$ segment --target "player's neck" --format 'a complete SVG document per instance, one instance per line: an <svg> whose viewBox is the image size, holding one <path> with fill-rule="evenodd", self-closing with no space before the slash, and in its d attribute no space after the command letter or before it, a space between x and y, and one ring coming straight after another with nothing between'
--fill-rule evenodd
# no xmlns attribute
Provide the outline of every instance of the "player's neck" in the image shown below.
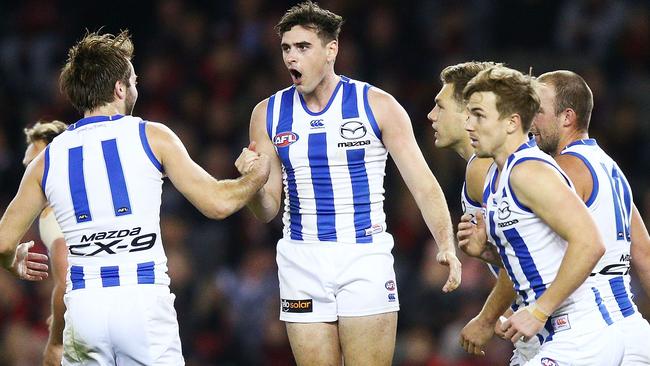
<svg viewBox="0 0 650 366"><path fill-rule="evenodd" d="M94 116L109 116L121 114L125 114L124 110L114 103L110 103L94 109L90 111L86 111L84 114L84 118Z"/></svg>
<svg viewBox="0 0 650 366"><path fill-rule="evenodd" d="M322 111L327 105L341 78L333 72L327 75L311 93L302 94L304 100L310 111Z"/></svg>
<svg viewBox="0 0 650 366"><path fill-rule="evenodd" d="M589 138L588 132L584 131L577 131L575 130L569 133L562 137L558 145L558 149L555 153L554 157L555 156L559 155L564 148L574 142L577 141Z"/></svg>
<svg viewBox="0 0 650 366"><path fill-rule="evenodd" d="M465 161L469 161L470 157L471 158L475 151L473 147L471 145L471 140L467 139L467 140L460 142L456 145L452 149L461 156Z"/></svg>
<svg viewBox="0 0 650 366"><path fill-rule="evenodd" d="M494 155L494 160L501 172L509 156L515 153L519 147L529 141L527 135L521 134L517 134L516 136L514 135L506 139L505 143L501 146Z"/></svg>

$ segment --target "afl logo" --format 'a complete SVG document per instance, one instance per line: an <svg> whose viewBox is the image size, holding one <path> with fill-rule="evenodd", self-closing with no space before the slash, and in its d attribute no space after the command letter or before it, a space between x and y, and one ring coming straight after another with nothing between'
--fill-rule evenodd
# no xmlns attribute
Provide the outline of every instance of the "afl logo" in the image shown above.
<svg viewBox="0 0 650 366"><path fill-rule="evenodd" d="M288 146L289 145L297 141L298 139L298 135L292 132L288 131L287 132L283 132L278 134L273 138L273 142L275 146L279 148Z"/></svg>
<svg viewBox="0 0 650 366"><path fill-rule="evenodd" d="M350 121L345 123L340 126L340 133L341 137L349 140L362 138L366 135L367 131L365 126L361 122L357 121Z"/></svg>
<svg viewBox="0 0 650 366"><path fill-rule="evenodd" d="M541 365L546 366L558 366L558 364L555 360L548 358L545 357L541 359Z"/></svg>
<svg viewBox="0 0 650 366"><path fill-rule="evenodd" d="M389 291L394 291L396 287L395 282L392 280L390 280L385 283L385 288Z"/></svg>

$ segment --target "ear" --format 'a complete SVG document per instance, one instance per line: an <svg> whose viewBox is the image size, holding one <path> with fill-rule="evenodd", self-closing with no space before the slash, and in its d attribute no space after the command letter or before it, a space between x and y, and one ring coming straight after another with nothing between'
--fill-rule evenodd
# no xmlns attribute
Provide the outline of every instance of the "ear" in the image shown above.
<svg viewBox="0 0 650 366"><path fill-rule="evenodd" d="M566 108L561 114L561 118L560 116L562 127L568 127L573 126L575 127L577 123L577 116L576 111L570 108Z"/></svg>
<svg viewBox="0 0 650 366"><path fill-rule="evenodd" d="M327 51L326 50L327 56L327 62L331 64L332 63L334 63L338 53L338 41L336 40L332 40L326 45Z"/></svg>
<svg viewBox="0 0 650 366"><path fill-rule="evenodd" d="M127 87L122 81L118 80L115 84L114 91L115 96L118 100L122 100L126 99Z"/></svg>
<svg viewBox="0 0 650 366"><path fill-rule="evenodd" d="M515 113L510 116L506 121L507 125L506 126L506 130L508 134L512 134L520 130L524 130L522 128L522 124L521 117L519 114Z"/></svg>

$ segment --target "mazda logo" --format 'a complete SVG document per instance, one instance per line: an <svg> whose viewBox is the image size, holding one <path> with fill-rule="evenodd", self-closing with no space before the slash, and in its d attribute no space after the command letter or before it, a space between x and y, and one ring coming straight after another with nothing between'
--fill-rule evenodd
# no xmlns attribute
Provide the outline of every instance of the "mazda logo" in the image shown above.
<svg viewBox="0 0 650 366"><path fill-rule="evenodd" d="M367 132L366 127L361 122L357 121L350 121L345 123L340 126L340 135L344 138L350 140L357 139L361 138L365 136Z"/></svg>

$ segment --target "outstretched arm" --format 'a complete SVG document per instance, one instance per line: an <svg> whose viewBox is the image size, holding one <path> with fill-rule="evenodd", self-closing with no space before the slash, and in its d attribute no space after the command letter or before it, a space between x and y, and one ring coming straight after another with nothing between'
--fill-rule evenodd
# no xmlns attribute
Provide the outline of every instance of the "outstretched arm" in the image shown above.
<svg viewBox="0 0 650 366"><path fill-rule="evenodd" d="M448 292L457 288L461 280L461 265L456 256L454 244L453 230L448 207L440 185L429 168L418 146L414 136L409 116L399 103L390 95L374 88L370 88L368 98L370 106L382 132L382 140L391 155L416 202L430 231L435 239L439 249L436 260L441 264L449 266L449 278L442 291Z"/></svg>
<svg viewBox="0 0 650 366"><path fill-rule="evenodd" d="M259 155L257 160L250 164L247 172L237 179L231 179L217 180L192 160L182 142L168 127L158 123L147 123L146 132L150 144L155 155L173 184L189 201L207 217L215 219L222 219L241 209L266 182L269 172L269 164L268 157L264 155ZM244 149L243 155L255 154L246 149Z"/></svg>
<svg viewBox="0 0 650 366"><path fill-rule="evenodd" d="M268 100L264 100L257 105L252 112L250 124L250 140L255 142L255 151L267 155L270 161L270 171L269 178L265 185L257 192L247 206L260 221L267 222L271 221L277 214L279 210L281 200L282 184L282 170L280 161L266 129L266 117L268 104Z"/></svg>
<svg viewBox="0 0 650 366"><path fill-rule="evenodd" d="M43 152L27 167L17 193L0 220L0 264L19 278L29 280L41 280L48 277L47 271L48 267L44 262L48 261L46 256L41 254L28 252L34 242L18 244L35 219L39 215L46 203L45 196L41 187L41 181L43 173Z"/></svg>

